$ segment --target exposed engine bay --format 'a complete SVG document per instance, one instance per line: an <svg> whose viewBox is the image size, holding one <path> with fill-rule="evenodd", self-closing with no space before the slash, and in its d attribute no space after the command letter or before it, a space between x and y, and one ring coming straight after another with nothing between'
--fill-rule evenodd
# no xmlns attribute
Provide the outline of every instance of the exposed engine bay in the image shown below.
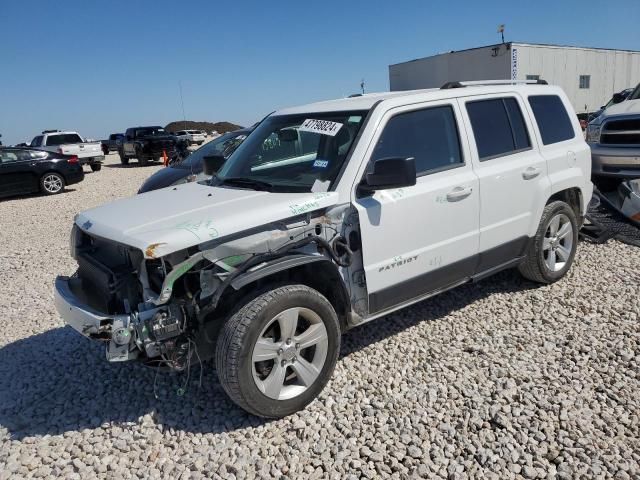
<svg viewBox="0 0 640 480"><path fill-rule="evenodd" d="M261 279L273 275L288 275L297 267L314 268L321 261L332 263L343 280L330 288L347 288L346 301L353 305L366 305L366 287L363 282L352 282L351 278L363 278L357 213L350 205L342 205L327 210L299 215L287 221L271 223L227 238L217 239L154 259L154 244L150 245L145 252L91 235L76 226L72 233L71 246L72 254L78 263L78 271L68 282L73 294L105 317L98 329L87 332L89 337L105 341L107 359L111 361L139 360L149 365L180 371L186 369L195 354L204 360L213 354L217 329L223 318L235 305L243 293L256 287Z"/></svg>

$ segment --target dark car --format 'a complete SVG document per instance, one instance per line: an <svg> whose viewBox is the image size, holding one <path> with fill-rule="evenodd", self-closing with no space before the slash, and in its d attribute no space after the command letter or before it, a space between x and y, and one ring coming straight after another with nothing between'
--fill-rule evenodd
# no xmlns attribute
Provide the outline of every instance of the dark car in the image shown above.
<svg viewBox="0 0 640 480"><path fill-rule="evenodd" d="M108 155L111 151L112 152L118 151L119 146L124 139L125 135L122 133L117 133L113 134L110 134L109 138L101 142L104 155Z"/></svg>
<svg viewBox="0 0 640 480"><path fill-rule="evenodd" d="M50 195L62 192L65 186L80 182L84 179L84 173L81 164L76 156L69 156L53 152L28 148L6 147L0 147L0 197L22 194L40 192Z"/></svg>
<svg viewBox="0 0 640 480"><path fill-rule="evenodd" d="M227 133L211 141L192 153L181 162L172 164L167 168L161 170L155 173L144 182L138 193L142 193L186 182L195 181L206 178L203 169L202 161L205 156L218 156L229 157L248 135L252 129L241 129Z"/></svg>
<svg viewBox="0 0 640 480"><path fill-rule="evenodd" d="M133 127L126 130L124 138L118 147L119 154L121 163L124 165L128 164L131 158L136 158L141 166L145 166L150 161L158 161L165 155L169 157L173 156L177 148L178 140L174 135L159 126L150 126L146 127Z"/></svg>

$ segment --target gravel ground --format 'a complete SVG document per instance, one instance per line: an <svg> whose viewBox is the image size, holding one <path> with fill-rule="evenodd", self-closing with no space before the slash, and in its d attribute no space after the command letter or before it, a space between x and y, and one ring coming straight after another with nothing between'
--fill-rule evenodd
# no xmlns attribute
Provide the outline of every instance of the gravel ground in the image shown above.
<svg viewBox="0 0 640 480"><path fill-rule="evenodd" d="M160 167L120 167L112 154L101 172L87 174L86 180L59 196L16 198L0 202L0 269L4 274L0 289L0 479L33 477L96 478L252 478L256 477L321 478L435 477L462 478L640 478L640 296L640 250L614 241L601 245L580 244L576 264L566 279L550 287L540 287L521 280L515 272L506 272L478 284L463 287L351 331L343 339L343 349L333 378L318 400L301 413L273 422L248 416L225 397L210 364L205 365L200 389L194 371L184 397L177 394L184 377L155 374L137 364L108 364L100 347L64 327L53 306L52 288L55 275L73 273L74 263L68 254L68 236L74 213L118 197L134 194L143 179ZM157 400L153 392L154 378L157 382Z"/></svg>

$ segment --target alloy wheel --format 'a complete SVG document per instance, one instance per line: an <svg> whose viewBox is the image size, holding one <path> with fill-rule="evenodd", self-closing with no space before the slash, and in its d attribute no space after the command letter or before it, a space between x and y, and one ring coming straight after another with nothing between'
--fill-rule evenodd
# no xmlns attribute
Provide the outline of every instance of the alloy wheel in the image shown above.
<svg viewBox="0 0 640 480"><path fill-rule="evenodd" d="M43 186L45 190L49 193L58 193L63 187L63 183L61 178L58 175L51 174L44 176L43 182Z"/></svg>
<svg viewBox="0 0 640 480"><path fill-rule="evenodd" d="M254 346L252 354L252 365L253 377L257 387L267 397L278 400L288 400L305 392L319 377L326 361L328 348L328 333L323 321L316 313L309 309L300 307L287 309L270 320L260 334Z"/></svg>
<svg viewBox="0 0 640 480"><path fill-rule="evenodd" d="M560 213L553 217L549 223L543 239L542 253L546 267L551 271L555 272L563 269L570 258L572 252L574 239L573 227L570 220L567 215Z"/></svg>

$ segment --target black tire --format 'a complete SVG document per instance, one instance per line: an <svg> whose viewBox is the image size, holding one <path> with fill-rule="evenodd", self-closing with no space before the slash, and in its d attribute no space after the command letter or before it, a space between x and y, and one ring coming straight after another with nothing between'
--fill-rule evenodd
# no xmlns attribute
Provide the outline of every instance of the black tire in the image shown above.
<svg viewBox="0 0 640 480"><path fill-rule="evenodd" d="M120 161L122 165L128 165L129 161L129 158L125 156L124 155L122 152L119 152Z"/></svg>
<svg viewBox="0 0 640 480"><path fill-rule="evenodd" d="M138 161L141 167L142 166L147 166L148 164L148 158L141 155L138 155Z"/></svg>
<svg viewBox="0 0 640 480"><path fill-rule="evenodd" d="M53 195L61 193L65 187L65 182L64 177L60 174L56 172L46 172L40 179L40 191L46 195Z"/></svg>
<svg viewBox="0 0 640 480"><path fill-rule="evenodd" d="M288 285L272 289L250 300L227 319L218 337L216 349L216 368L220 382L228 396L239 406L251 414L268 418L280 418L301 410L318 396L332 375L339 353L341 332L336 312L328 300L318 292L304 285ZM306 388L303 392L287 399L272 399L260 390L254 377L254 366L252 357L256 343L265 328L278 322L275 318L286 311L295 308L300 308L315 314L326 329L326 354L322 368L317 367L318 375L308 386L293 388ZM289 365L284 368L287 380L293 375L293 381L300 381L298 375L294 375L293 363L301 361L294 356ZM279 349L277 358L262 363L272 362L271 370L277 366L274 362L282 362L288 354ZM304 349L299 350L296 342L295 351L301 358L306 354ZM313 356L317 352L313 346Z"/></svg>
<svg viewBox="0 0 640 480"><path fill-rule="evenodd" d="M94 163L90 164L90 167L93 172L97 172L101 170L102 166L100 163Z"/></svg>
<svg viewBox="0 0 640 480"><path fill-rule="evenodd" d="M526 253L525 259L519 266L519 271L525 278L539 283L548 284L555 282L564 276L571 267L575 256L578 240L578 224L574 210L567 203L560 201L555 201L545 206L543 211L541 220L535 236L531 241ZM555 271L549 268L547 261L551 251L546 251L544 247L546 234L550 228L550 224L553 219L559 217L569 219L571 234L571 247L566 249L570 252L568 256L564 261L564 266ZM554 240L554 243L561 246L563 240ZM554 252L554 258L556 258L556 253Z"/></svg>

